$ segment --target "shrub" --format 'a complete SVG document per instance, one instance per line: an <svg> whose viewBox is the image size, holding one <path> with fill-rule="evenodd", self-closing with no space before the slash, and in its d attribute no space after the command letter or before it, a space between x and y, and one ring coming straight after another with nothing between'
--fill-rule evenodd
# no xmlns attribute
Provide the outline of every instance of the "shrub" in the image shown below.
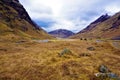
<svg viewBox="0 0 120 80"><path fill-rule="evenodd" d="M87 53L83 53L78 56L80 57L88 57L92 55L88 53Z"/></svg>
<svg viewBox="0 0 120 80"><path fill-rule="evenodd" d="M87 40L86 37L84 40L88 41Z"/></svg>
<svg viewBox="0 0 120 80"><path fill-rule="evenodd" d="M69 55L73 53L68 49L66 48L60 53L59 54L60 57L66 55L66 54Z"/></svg>

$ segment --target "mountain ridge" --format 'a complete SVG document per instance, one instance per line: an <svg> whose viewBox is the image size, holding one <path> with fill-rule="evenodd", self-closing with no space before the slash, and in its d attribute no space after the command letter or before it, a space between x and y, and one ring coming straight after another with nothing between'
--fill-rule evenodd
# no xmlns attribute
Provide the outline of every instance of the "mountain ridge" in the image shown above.
<svg viewBox="0 0 120 80"><path fill-rule="evenodd" d="M107 14L106 14L104 15L103 15L98 18L87 26L86 28L79 32L77 33L83 33L91 30L101 23L110 18L111 17Z"/></svg>
<svg viewBox="0 0 120 80"><path fill-rule="evenodd" d="M47 34L48 33L41 28L35 23L32 20L27 12L23 6L19 1L20 0L0 0L0 10L1 8L0 15L0 27L1 25L0 30L0 38L4 39L3 38L9 39L14 38L39 38L43 39L41 38L51 38L51 36Z"/></svg>
<svg viewBox="0 0 120 80"><path fill-rule="evenodd" d="M114 39L119 36L120 36L120 12L119 12L114 15L110 17L108 16L104 21L104 18L102 22L101 20L99 23L99 20L96 24L95 22L96 20L89 25L84 29L75 35L70 38L100 38L109 39L113 39L114 37ZM100 18L99 16L98 20Z"/></svg>
<svg viewBox="0 0 120 80"><path fill-rule="evenodd" d="M63 38L67 38L75 34L72 32L72 31L64 29L59 29L49 32L48 33L55 37Z"/></svg>

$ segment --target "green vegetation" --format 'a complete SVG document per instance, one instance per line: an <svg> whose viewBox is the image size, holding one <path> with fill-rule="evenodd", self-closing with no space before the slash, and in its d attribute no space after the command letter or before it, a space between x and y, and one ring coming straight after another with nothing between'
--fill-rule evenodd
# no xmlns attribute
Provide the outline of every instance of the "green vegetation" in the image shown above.
<svg viewBox="0 0 120 80"><path fill-rule="evenodd" d="M72 53L69 49L65 48L59 55L61 57L67 55L71 55Z"/></svg>

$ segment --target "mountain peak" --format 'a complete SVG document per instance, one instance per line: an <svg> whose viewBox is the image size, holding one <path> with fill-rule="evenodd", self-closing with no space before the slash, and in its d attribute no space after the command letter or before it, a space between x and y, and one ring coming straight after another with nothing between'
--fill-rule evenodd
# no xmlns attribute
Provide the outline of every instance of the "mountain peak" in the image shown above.
<svg viewBox="0 0 120 80"><path fill-rule="evenodd" d="M120 12L116 13L115 15L111 16L110 16L107 14L101 16L96 20L89 25L83 30L78 33L76 33L78 34L72 37L75 38L83 37L90 38L101 38L116 39L120 39Z"/></svg>
<svg viewBox="0 0 120 80"><path fill-rule="evenodd" d="M107 13L101 16L93 22L90 24L99 23L97 22L102 22L110 18L110 17Z"/></svg>
<svg viewBox="0 0 120 80"><path fill-rule="evenodd" d="M49 32L49 34L55 37L64 38L66 38L75 34L71 31L64 29L59 29Z"/></svg>
<svg viewBox="0 0 120 80"><path fill-rule="evenodd" d="M99 24L109 19L111 16L110 16L106 13L107 14L102 15L89 25L84 29L78 33L83 33L91 30L97 26Z"/></svg>

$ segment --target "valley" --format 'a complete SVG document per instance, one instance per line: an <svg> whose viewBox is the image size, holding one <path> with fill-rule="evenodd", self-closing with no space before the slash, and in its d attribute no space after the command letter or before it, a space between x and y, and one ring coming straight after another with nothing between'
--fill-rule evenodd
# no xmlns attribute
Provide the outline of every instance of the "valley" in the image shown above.
<svg viewBox="0 0 120 80"><path fill-rule="evenodd" d="M102 80L96 77L95 78L95 74L99 73L99 67L100 65L104 65L108 67L110 70L112 72L119 76L120 76L120 63L119 65L120 57L120 49L118 43L119 45L120 41L108 40L98 40L100 41L93 39L95 40L90 40L70 39L58 39L60 40L55 39L51 39L46 42L38 42L33 40L25 41L0 41L0 80ZM68 50L68 54L67 52L61 55L62 52L64 52L64 50ZM119 80L117 79L112 79L115 80ZM108 79L103 79L106 80Z"/></svg>
<svg viewBox="0 0 120 80"><path fill-rule="evenodd" d="M101 16L100 15L105 12L100 12L94 11L97 9L86 9L86 2L80 6L80 0L76 0L74 5L74 1L69 0L69 2L64 1L59 3L60 5L55 5L55 3L44 0L45 2L42 3L42 0L38 0L30 2L34 0L25 0L27 1L21 0L0 0L0 80L120 80L120 12L113 15L106 14ZM94 17L98 17L95 21L91 22L87 27L86 25L95 18ZM98 6L99 2L97 4L94 0L92 1L96 3L96 6ZM90 2L90 6L88 8L94 4ZM106 2L104 0L103 3L100 2L102 4ZM21 1L24 5L24 6L20 3ZM102 5L99 6L101 8ZM63 0L58 0L61 1ZM75 11L74 9L75 6ZM100 11L102 10L97 10Z"/></svg>

